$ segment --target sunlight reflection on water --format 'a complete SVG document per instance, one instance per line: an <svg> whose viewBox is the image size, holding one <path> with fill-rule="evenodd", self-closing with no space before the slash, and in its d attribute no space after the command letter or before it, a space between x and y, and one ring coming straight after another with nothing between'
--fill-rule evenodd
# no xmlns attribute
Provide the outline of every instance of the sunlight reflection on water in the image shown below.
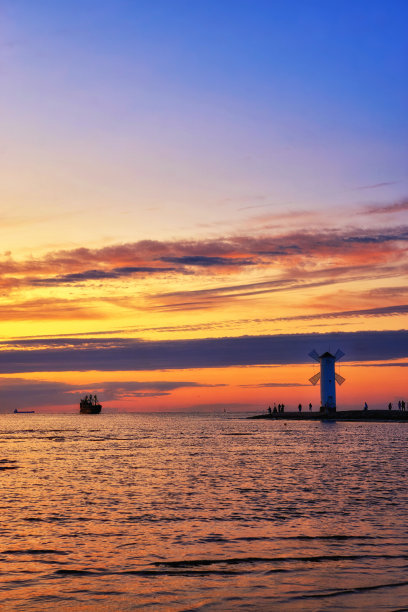
<svg viewBox="0 0 408 612"><path fill-rule="evenodd" d="M395 423L345 423L329 424L309 422L251 421L229 415L1 415L0 464L2 481L0 570L2 574L2 600L6 610L125 610L144 608L184 610L276 609L281 610L394 610L408 604L408 572L406 456L408 425Z"/></svg>

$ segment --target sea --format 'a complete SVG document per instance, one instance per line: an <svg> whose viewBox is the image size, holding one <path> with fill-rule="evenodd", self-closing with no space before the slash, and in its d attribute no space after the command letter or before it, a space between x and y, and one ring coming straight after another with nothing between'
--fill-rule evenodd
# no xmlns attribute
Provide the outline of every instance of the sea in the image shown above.
<svg viewBox="0 0 408 612"><path fill-rule="evenodd" d="M243 414L93 414L0 414L0 611L9 611L227 611L408 611L408 504L407 463L408 423L354 423L247 420Z"/></svg>

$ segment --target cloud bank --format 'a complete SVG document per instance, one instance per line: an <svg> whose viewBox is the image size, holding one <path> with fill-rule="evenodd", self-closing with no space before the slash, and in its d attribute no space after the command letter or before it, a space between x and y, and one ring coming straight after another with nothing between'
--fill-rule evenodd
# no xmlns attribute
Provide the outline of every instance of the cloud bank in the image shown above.
<svg viewBox="0 0 408 612"><path fill-rule="evenodd" d="M9 254L0 261L0 286L10 289L26 286L32 287L66 285L72 286L90 283L104 283L130 277L145 278L194 274L206 275L235 274L248 267L262 270L278 265L283 273L283 278L299 279L299 274L317 273L322 263L329 261L331 270L348 268L351 273L353 266L372 266L397 265L405 255L406 245L408 241L408 226L398 225L380 230L348 228L337 230L320 228L307 231L296 231L259 236L244 235L218 239L159 241L152 240L105 247L100 249L81 248L51 252L40 258L30 258L23 261L15 261ZM404 202L366 209L366 214L377 214L407 210L408 203Z"/></svg>
<svg viewBox="0 0 408 612"><path fill-rule="evenodd" d="M12 350L4 344L0 354L0 374L31 372L84 371L131 371L206 368L238 366L309 363L308 353L314 348L319 352L340 348L347 354L343 361L381 361L408 357L408 330L391 331L342 332L322 334L289 334L196 339L188 340L148 341L115 338L105 339L90 339L72 338L36 341L31 340L19 341Z"/></svg>

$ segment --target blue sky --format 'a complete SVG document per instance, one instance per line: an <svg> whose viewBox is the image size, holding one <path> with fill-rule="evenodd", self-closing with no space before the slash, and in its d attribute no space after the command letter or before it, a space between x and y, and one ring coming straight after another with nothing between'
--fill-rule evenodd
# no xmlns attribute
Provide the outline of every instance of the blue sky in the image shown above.
<svg viewBox="0 0 408 612"><path fill-rule="evenodd" d="M118 190L135 189L138 180L147 201L152 205L161 196L151 183L163 180L167 183L169 200L185 201L197 197L201 204L216 205L219 199L261 195L277 206L339 206L373 199L373 193L354 193L352 189L384 183L394 183L375 195L376 201L400 196L404 190L407 152L407 47L406 24L408 8L405 2L361 1L352 2L176 1L106 1L56 2L40 1L3 2L5 21L3 40L9 60L3 68L10 83L6 95L8 135L31 151L42 144L43 164L70 163L82 182L97 184L97 173L91 179L90 156L106 171L106 187L112 199ZM112 170L121 154L121 170Z"/></svg>

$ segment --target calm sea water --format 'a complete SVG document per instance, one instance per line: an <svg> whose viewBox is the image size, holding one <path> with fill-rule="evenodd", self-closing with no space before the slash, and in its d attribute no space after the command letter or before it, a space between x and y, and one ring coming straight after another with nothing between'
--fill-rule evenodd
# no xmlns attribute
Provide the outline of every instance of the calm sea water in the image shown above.
<svg viewBox="0 0 408 612"><path fill-rule="evenodd" d="M333 423L253 421L231 416L127 415L11 415L0 415L1 530L0 534L1 610L115 611L120 610L277 610L281 611L408 610L408 515L407 461L408 423Z"/></svg>

